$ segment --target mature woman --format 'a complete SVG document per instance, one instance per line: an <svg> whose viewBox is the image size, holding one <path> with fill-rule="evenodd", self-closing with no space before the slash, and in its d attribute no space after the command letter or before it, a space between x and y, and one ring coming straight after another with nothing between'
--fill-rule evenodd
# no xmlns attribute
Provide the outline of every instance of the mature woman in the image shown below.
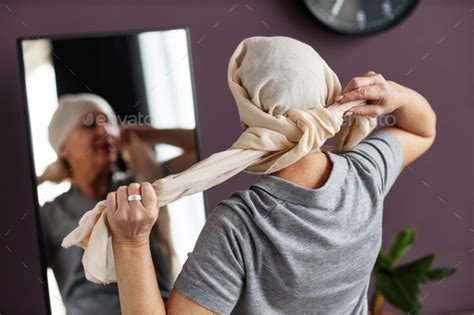
<svg viewBox="0 0 474 315"><path fill-rule="evenodd" d="M61 247L61 241L74 227L84 212L106 196L108 192L116 190L119 186L128 184L138 179L130 172L121 172L117 170L116 163L119 151L130 142L129 137L143 136L144 142L166 142L183 147L186 154L168 162L168 166L178 171L187 167L193 163L188 154L194 155L194 146L189 139L193 140L193 132L184 130L158 130L147 127L123 127L120 134L114 111L102 97L90 94L60 96L58 107L52 118L49 129L50 142L58 155L58 160L40 177L38 181L68 179L71 183L70 189L42 207L40 214L45 239L48 266L53 269L68 314L120 314L120 306L117 284L99 285L88 281L82 267L83 249L77 248L66 250ZM156 237L149 237L155 272L152 278L160 284L160 294L167 300L170 290L170 281L167 268L167 259L161 251Z"/></svg>
<svg viewBox="0 0 474 315"><path fill-rule="evenodd" d="M111 233L121 303L124 314L208 314L212 313L295 314L367 314L367 293L370 275L381 244L383 201L402 169L425 152L434 141L436 117L428 102L418 93L371 71L352 79L342 92L336 76L312 48L293 39L256 37L244 40L233 55L229 68L229 80L245 129L242 136L232 148L254 160L246 169L263 175L249 189L237 192L217 206L208 219L194 249L179 275L167 304L161 298L150 253L149 231L159 214L156 205L164 204L162 190L173 183L174 178L159 185L133 183L107 195L107 218ZM392 114L396 124L372 132L371 124L376 116ZM325 140L334 136L340 150L327 150L321 147ZM270 153L262 156L256 150L264 150L266 144ZM189 172L196 171L202 164L197 163ZM346 118L344 122L338 121L343 112Z"/></svg>

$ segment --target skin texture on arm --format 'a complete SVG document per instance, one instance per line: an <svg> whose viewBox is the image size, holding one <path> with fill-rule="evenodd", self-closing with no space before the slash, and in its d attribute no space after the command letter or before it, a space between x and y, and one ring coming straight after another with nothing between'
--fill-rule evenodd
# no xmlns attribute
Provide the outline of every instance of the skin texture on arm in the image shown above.
<svg viewBox="0 0 474 315"><path fill-rule="evenodd" d="M150 250L149 237L150 232L158 217L159 211L156 206L156 196L150 183L133 183L128 186L122 186L115 192L109 193L107 197L107 223L112 236L112 241L121 308L122 314L214 314L208 310L190 300L175 290L171 294L167 305L165 305L160 294ZM134 194L142 194L142 201L128 201L127 196Z"/></svg>
<svg viewBox="0 0 474 315"><path fill-rule="evenodd" d="M151 256L149 244L148 243L132 245L133 244L121 244L113 243L113 248L115 260L117 279L120 299L121 311L124 314L166 314L165 306L161 297Z"/></svg>
<svg viewBox="0 0 474 315"><path fill-rule="evenodd" d="M179 173L185 170L197 162L197 152L195 151L185 151L184 153L168 161L167 164L172 174L173 173Z"/></svg>
<svg viewBox="0 0 474 315"><path fill-rule="evenodd" d="M133 133L137 136L143 141L149 144L163 143L179 147L186 151L196 151L194 129L159 129L148 126L142 126L124 125L121 129L121 134L126 136L131 133Z"/></svg>
<svg viewBox="0 0 474 315"><path fill-rule="evenodd" d="M415 160L428 150L434 142L436 135L436 116L430 105L425 98L418 93L410 89L405 88L404 91L405 96L404 101L392 114L395 118L395 126L391 127L385 127L387 131L391 133L398 139L402 146L404 151L404 157L402 165L402 169ZM396 88L402 89L403 87L395 85Z"/></svg>
<svg viewBox="0 0 474 315"><path fill-rule="evenodd" d="M130 141L130 137L138 137L143 142L150 144L167 144L181 148L184 152L178 156L166 162L168 168L170 169L171 173L178 173L183 171L197 162L197 155L194 130L190 129L158 129L147 126L142 126L124 125L121 129L122 138L125 145Z"/></svg>
<svg viewBox="0 0 474 315"><path fill-rule="evenodd" d="M340 103L348 102L354 100L366 100L368 105L355 107L346 112L344 116L359 115L378 116L386 114L391 114L395 119L395 126L382 128L397 138L401 145L403 150L403 160L400 172L409 164L418 158L430 148L436 136L436 115L427 100L417 92L392 81L386 81L383 76L372 71L361 76L353 78L348 84L342 94L335 99Z"/></svg>
<svg viewBox="0 0 474 315"><path fill-rule="evenodd" d="M117 279L119 291L122 314L190 314L205 315L214 314L200 305L190 300L173 288L167 305L164 304L159 289L148 243L140 244L121 244L113 243L113 247L116 264Z"/></svg>

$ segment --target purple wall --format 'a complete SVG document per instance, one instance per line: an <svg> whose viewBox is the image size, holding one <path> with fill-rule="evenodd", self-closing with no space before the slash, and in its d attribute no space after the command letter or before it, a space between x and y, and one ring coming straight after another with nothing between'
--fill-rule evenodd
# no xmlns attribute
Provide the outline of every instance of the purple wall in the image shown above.
<svg viewBox="0 0 474 315"><path fill-rule="evenodd" d="M228 147L240 133L236 108L226 83L226 69L228 58L241 39L254 35L288 35L304 41L314 46L339 75L342 82L346 83L353 76L369 70L381 72L385 77L409 86L421 92L430 100L438 115L438 137L430 152L403 172L385 202L384 237L385 243L404 226L414 226L418 232L418 240L408 259L431 253L437 253L436 265L459 266L458 274L441 282L424 286L424 314L441 314L474 308L473 287L474 224L472 215L473 159L472 139L473 35L474 4L470 1L427 0L422 2L414 13L400 25L386 32L363 38L349 38L331 33L321 28L297 1L260 0L244 3L220 0L182 1L103 1L100 5L91 0L77 2L49 0L40 5L33 1L6 1L0 3L0 83L3 124L0 146L4 150L0 162L2 200L4 204L0 222L0 313L42 313L45 308L43 297L44 288L37 277L41 275L28 158L27 136L16 45L16 37L49 34L82 33L189 25L191 35L195 80L204 156ZM209 198L211 207L234 190L246 188L255 179L243 174L210 191Z"/></svg>

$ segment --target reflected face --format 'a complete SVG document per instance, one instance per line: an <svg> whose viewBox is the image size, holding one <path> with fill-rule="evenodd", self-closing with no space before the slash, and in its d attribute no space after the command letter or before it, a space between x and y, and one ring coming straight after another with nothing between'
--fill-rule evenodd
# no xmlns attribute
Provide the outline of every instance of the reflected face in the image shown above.
<svg viewBox="0 0 474 315"><path fill-rule="evenodd" d="M89 112L80 119L61 146L60 151L60 157L66 161L72 173L84 170L85 171L93 170L98 172L108 170L117 161L118 149L120 138L117 128L108 122L107 116L100 112Z"/></svg>

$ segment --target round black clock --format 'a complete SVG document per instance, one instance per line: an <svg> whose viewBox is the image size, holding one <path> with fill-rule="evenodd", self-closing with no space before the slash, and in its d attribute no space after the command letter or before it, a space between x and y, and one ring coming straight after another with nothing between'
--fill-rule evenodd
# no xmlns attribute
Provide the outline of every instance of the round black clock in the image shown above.
<svg viewBox="0 0 474 315"><path fill-rule="evenodd" d="M305 4L316 18L326 26L336 31L347 34L369 34L389 28L399 22L411 12L417 4L419 0L304 0Z"/></svg>

